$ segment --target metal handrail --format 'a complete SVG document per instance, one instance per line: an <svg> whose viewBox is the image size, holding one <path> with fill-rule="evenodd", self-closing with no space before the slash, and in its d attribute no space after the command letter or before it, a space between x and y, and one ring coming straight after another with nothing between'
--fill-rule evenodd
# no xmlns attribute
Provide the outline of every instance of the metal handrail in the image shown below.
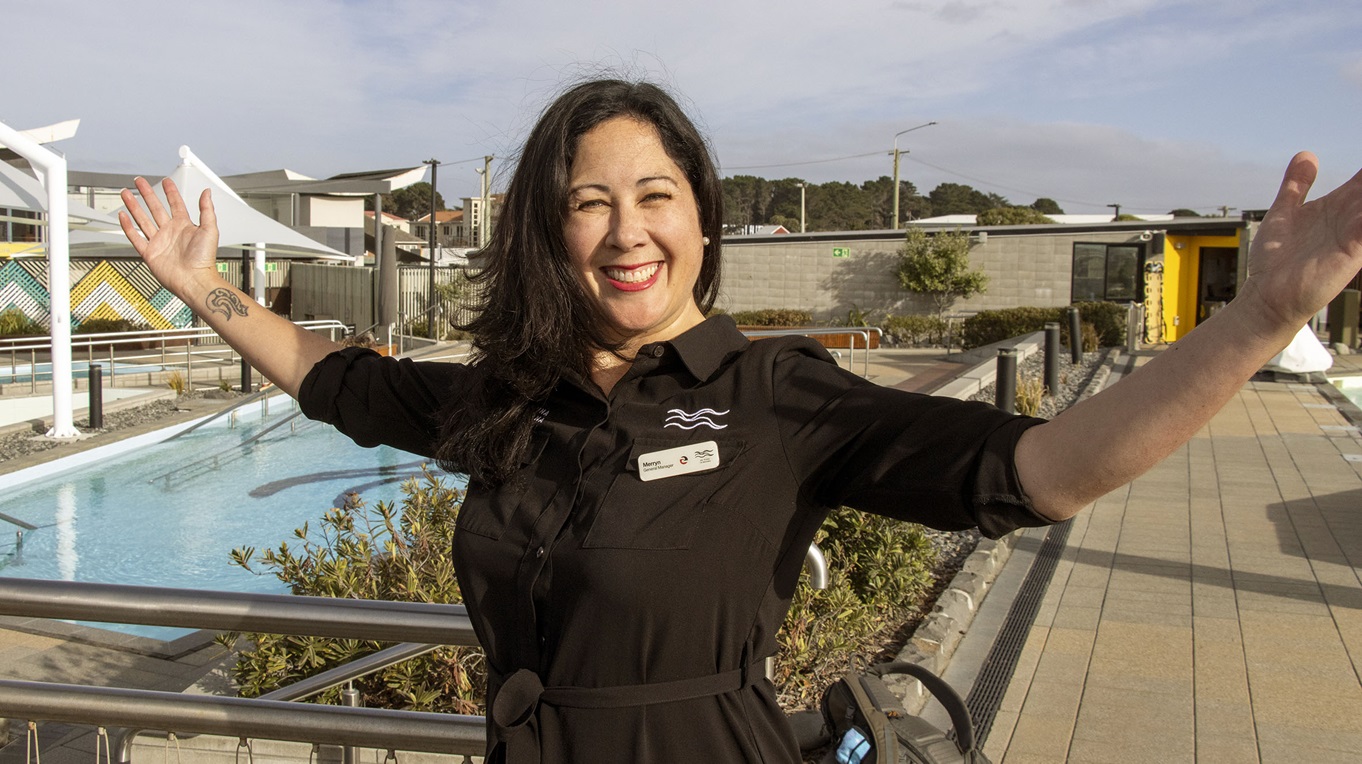
<svg viewBox="0 0 1362 764"><path fill-rule="evenodd" d="M478 644L464 605L345 599L311 596L260 594L78 582L7 578L0 590L0 615L21 616L234 631L246 631L358 639L388 642L418 641L436 644L474 646Z"/></svg>
<svg viewBox="0 0 1362 764"><path fill-rule="evenodd" d="M362 657L259 696L263 700L292 701L301 700L339 685L439 649L440 645L416 643L403 643Z"/></svg>
<svg viewBox="0 0 1362 764"><path fill-rule="evenodd" d="M164 442L169 442L194 431L248 404L256 401L271 394L279 394L280 391L272 387L268 387L250 394L246 397L190 426L166 438Z"/></svg>
<svg viewBox="0 0 1362 764"><path fill-rule="evenodd" d="M486 720L478 716L306 704L277 701L24 681L0 680L0 717L79 723L97 720L103 726L149 729L168 729L241 738L251 737L322 744L385 748L427 752L478 755L486 751ZM118 760L128 762L128 750L120 749ZM374 747L374 740L382 740L386 744Z"/></svg>
<svg viewBox="0 0 1362 764"><path fill-rule="evenodd" d="M752 330L743 330L743 334L748 337L801 336L812 336L842 334L852 334L861 336L865 343L863 362L863 377L869 377L869 363L871 346L870 339L870 333L876 334L877 339L882 339L883 331L880 327L872 326L864 327L823 327L783 328ZM854 340L848 350L848 363L854 370Z"/></svg>
<svg viewBox="0 0 1362 764"><path fill-rule="evenodd" d="M219 336L211 327L185 327L161 330L152 329L124 332L77 334L72 336L73 348L97 344L101 345L162 340L195 339ZM36 337L0 338L0 353L12 350L51 349L50 337ZM322 329L349 331L348 325L334 319L297 321L293 324L310 331Z"/></svg>

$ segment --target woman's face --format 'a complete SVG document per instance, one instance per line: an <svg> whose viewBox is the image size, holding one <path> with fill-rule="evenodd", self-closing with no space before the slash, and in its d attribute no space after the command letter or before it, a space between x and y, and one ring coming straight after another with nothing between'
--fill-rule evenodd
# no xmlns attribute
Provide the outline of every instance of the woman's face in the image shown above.
<svg viewBox="0 0 1362 764"><path fill-rule="evenodd" d="M692 296L703 258L703 243L697 203L689 181L664 149L655 128L631 117L615 117L598 125L580 137L570 175L565 237L569 256L587 290L605 314L610 334L631 350L649 342L671 339L704 320Z"/></svg>

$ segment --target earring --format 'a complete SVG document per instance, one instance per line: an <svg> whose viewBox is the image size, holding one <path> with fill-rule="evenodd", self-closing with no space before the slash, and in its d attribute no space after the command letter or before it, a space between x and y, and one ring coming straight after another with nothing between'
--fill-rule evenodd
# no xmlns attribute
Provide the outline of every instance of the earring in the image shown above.
<svg viewBox="0 0 1362 764"><path fill-rule="evenodd" d="M703 237L702 238L702 244L706 246L710 245L710 238L706 236L705 236Z"/></svg>

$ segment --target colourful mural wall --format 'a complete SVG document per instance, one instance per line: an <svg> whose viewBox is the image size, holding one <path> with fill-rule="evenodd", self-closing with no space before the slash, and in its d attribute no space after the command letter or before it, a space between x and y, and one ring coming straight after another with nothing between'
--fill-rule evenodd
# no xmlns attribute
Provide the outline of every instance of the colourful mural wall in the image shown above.
<svg viewBox="0 0 1362 764"><path fill-rule="evenodd" d="M90 319L124 319L134 324L157 329L185 328L192 324L192 311L157 282L142 262L133 260L72 260L71 265L71 299L73 328ZM46 259L8 260L0 266L0 310L17 309L44 326L48 324L50 308Z"/></svg>

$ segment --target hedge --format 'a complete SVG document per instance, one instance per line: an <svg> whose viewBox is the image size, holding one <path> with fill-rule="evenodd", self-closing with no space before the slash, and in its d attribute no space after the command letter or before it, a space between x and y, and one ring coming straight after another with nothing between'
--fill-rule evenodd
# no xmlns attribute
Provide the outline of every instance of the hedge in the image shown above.
<svg viewBox="0 0 1362 764"><path fill-rule="evenodd" d="M967 349L979 347L1029 333L1043 331L1047 322L1059 322L1063 342L1067 343L1068 327L1065 307L1020 307L1016 308L980 312L965 320L963 330L963 346ZM1125 304L1108 302L1080 302L1073 305L1078 308L1083 324L1091 326L1096 335L1099 347L1121 346L1125 341L1127 310Z"/></svg>

